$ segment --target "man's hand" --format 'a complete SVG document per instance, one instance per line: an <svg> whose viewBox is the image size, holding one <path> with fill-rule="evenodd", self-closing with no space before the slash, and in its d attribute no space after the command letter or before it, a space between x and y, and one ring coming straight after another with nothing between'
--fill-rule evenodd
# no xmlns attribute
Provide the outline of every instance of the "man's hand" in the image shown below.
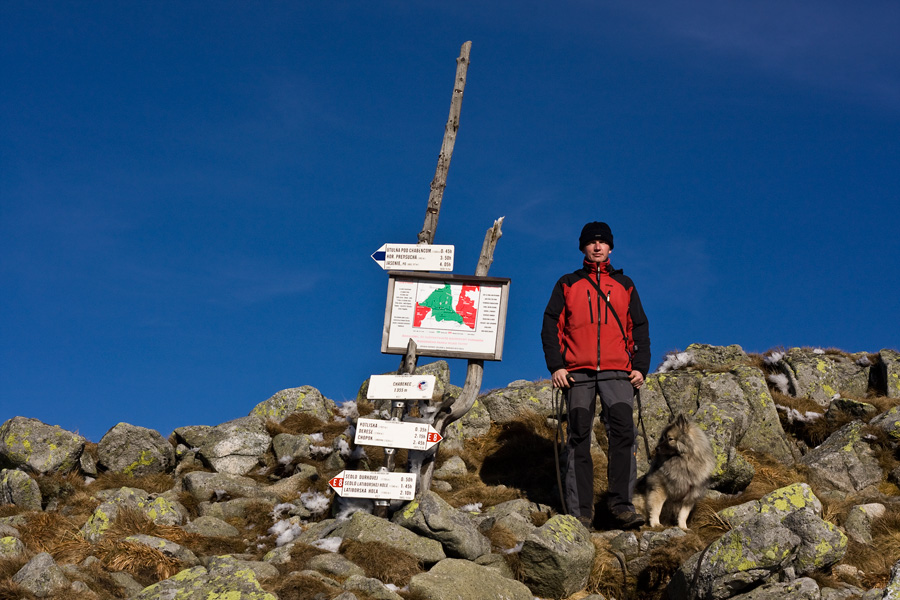
<svg viewBox="0 0 900 600"><path fill-rule="evenodd" d="M551 379L553 386L557 388L570 388L570 383L568 379L567 379L569 375L567 370L565 368L561 368L556 371L552 374Z"/></svg>
<svg viewBox="0 0 900 600"><path fill-rule="evenodd" d="M644 382L644 378L640 371L635 370L630 373L629 378L634 388L638 389L642 386Z"/></svg>

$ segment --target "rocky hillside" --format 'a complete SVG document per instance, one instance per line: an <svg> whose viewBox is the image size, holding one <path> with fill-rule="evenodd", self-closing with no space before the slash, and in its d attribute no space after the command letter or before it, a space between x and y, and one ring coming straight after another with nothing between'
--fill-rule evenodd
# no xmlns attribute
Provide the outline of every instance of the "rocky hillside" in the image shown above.
<svg viewBox="0 0 900 600"><path fill-rule="evenodd" d="M747 600L773 597L815 599L900 598L900 353L891 350L854 354L833 350L791 348L750 356L737 347L694 346L670 355L645 385L635 418L652 451L665 424L676 414L686 414L707 432L718 458L708 496L695 507L685 532L664 519L663 526L627 532L610 530L602 509L606 467L604 431L597 420L595 449L597 513L592 531L560 512L554 453L557 425L553 391L547 381L518 381L481 395L470 413L449 427L435 453L397 452L398 471L436 461L431 490L378 510L370 500L350 500L334 495L327 482L344 469L377 470L385 461L382 448L353 445L356 418L386 418L389 407L366 401L364 382L357 401L338 406L309 385L282 391L252 408L248 415L217 426L183 426L166 439L159 432L121 422L96 442L25 416L11 418L0 426L0 598L209 600L382 599L682 598ZM438 376L434 400L411 408L409 419L425 421L461 391L450 384L447 364L440 360L418 369ZM639 469L646 470L649 457L639 441Z"/></svg>

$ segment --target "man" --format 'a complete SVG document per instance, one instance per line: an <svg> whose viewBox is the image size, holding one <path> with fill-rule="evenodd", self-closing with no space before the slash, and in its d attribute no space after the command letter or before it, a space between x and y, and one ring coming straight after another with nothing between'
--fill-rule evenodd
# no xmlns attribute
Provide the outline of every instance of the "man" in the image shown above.
<svg viewBox="0 0 900 600"><path fill-rule="evenodd" d="M609 226L602 222L590 222L583 227L578 246L585 256L582 268L558 279L544 313L541 338L546 361L554 387L566 389L568 432L566 447L563 457L564 495L567 510L589 528L593 521L593 466L589 445L598 394L601 401L601 416L608 436L608 507L618 526L624 529L641 527L645 519L635 512L632 500L636 478L636 431L633 418L633 392L642 386L650 364L650 346L648 322L633 282L610 264L609 256L613 249L613 236Z"/></svg>

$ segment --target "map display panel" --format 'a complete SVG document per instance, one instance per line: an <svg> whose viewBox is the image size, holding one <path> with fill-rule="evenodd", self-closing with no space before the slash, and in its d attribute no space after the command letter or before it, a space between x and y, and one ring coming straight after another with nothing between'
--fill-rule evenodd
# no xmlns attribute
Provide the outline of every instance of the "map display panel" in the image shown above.
<svg viewBox="0 0 900 600"><path fill-rule="evenodd" d="M405 353L409 339L415 340L418 354L425 356L467 357L498 361L501 357L509 279L430 275L406 276L391 274L382 351L389 353Z"/></svg>

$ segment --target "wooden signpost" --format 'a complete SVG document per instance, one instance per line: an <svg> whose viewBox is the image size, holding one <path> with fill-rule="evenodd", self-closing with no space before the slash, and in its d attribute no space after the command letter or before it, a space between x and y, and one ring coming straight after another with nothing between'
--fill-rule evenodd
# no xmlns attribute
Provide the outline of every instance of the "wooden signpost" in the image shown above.
<svg viewBox="0 0 900 600"><path fill-rule="evenodd" d="M375 499L375 515L386 516L390 500L410 500L430 488L435 452L447 426L459 419L472 408L481 386L484 360L501 360L509 279L487 278L495 247L501 235L502 216L487 231L473 277L422 273L410 280L407 274L392 272L391 277L382 353L405 353L396 375L374 375L370 377L368 399L391 400L390 420L358 418L355 439L357 445L384 446L385 464L376 472L344 470L328 482L340 496ZM384 270L435 271L453 271L454 246L434 246L433 242L458 126L471 46L471 41L461 47L449 115L427 206L425 220L416 245L385 244L371 256ZM468 358L466 380L459 397L442 399L426 413L431 417L403 422L408 403L414 402L430 406L434 398L435 376L414 376L419 339L425 355ZM394 473L394 460L398 448L409 450L412 473ZM439 277L443 279L434 290L427 287ZM427 296L419 297L419 279L426 282L421 286ZM429 330L421 325L426 322L437 324Z"/></svg>

